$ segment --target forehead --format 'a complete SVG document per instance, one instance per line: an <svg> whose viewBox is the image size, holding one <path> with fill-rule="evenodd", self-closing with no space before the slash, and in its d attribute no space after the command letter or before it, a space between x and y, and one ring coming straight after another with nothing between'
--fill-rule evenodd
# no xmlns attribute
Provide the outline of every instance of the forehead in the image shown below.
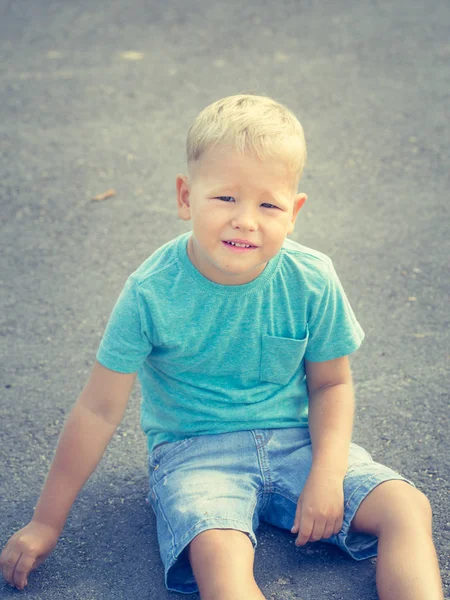
<svg viewBox="0 0 450 600"><path fill-rule="evenodd" d="M263 191L272 192L276 190L291 192L295 179L286 162L280 159L269 157L262 159L251 153L242 154L235 149L225 146L218 146L205 152L197 161L190 163L189 167L192 183L199 183L205 186L224 186L236 188L249 187L257 188Z"/></svg>

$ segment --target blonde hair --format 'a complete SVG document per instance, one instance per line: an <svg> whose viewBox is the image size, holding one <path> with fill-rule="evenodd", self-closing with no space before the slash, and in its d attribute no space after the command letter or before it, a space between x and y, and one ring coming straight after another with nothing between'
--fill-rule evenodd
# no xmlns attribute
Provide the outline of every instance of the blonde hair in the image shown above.
<svg viewBox="0 0 450 600"><path fill-rule="evenodd" d="M211 104L201 111L189 129L187 137L187 159L188 165L200 159L204 152L219 144L230 145L242 154L254 153L261 159L276 157L286 161L289 170L300 180L306 159L306 144L302 126L294 114L286 107L269 97L250 94L241 94L223 98Z"/></svg>

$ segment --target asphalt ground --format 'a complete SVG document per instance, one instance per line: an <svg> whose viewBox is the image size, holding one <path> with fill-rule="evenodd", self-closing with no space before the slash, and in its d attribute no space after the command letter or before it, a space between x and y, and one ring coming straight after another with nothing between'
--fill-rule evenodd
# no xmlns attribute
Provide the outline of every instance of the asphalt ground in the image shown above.
<svg viewBox="0 0 450 600"><path fill-rule="evenodd" d="M200 109L219 97L246 91L265 93L285 103L298 114L307 135L309 158L301 188L309 197L292 238L331 256L367 338L352 360L358 401L354 437L378 460L400 471L428 495L434 510L434 530L447 596L450 592L449 456L449 192L450 4L436 0L350 0L331 3L314 0L225 2L144 0L81 2L2 0L0 7L0 126L1 266L0 545L30 520L64 421L87 378L108 316L128 274L161 244L188 229L175 213L175 174L185 171L184 146L187 128ZM153 515L146 503L147 483L145 441L138 424L139 390L136 386L127 412L100 465L76 501L56 551L31 577L23 599L167 599L181 596L165 591ZM357 563L322 543L296 549L292 534L264 525L259 526L254 575L267 598L283 600L324 599L375 600L375 560ZM20 592L0 583L0 597L13 598ZM96 203L90 198L111 188L117 195Z"/></svg>

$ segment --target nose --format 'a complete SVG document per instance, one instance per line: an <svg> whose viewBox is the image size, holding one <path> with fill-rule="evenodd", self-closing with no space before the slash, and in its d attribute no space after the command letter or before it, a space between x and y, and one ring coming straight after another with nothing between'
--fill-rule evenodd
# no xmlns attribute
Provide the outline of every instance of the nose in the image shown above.
<svg viewBox="0 0 450 600"><path fill-rule="evenodd" d="M255 231L257 228L257 223L255 215L253 213L252 209L248 208L241 208L234 216L231 223L233 228L241 230Z"/></svg>

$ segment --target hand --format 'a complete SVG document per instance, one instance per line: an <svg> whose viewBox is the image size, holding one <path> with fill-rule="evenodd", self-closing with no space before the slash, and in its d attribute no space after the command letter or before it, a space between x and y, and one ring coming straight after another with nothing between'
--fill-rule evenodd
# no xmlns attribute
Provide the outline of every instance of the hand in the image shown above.
<svg viewBox="0 0 450 600"><path fill-rule="evenodd" d="M30 571L36 568L43 562L56 546L59 537L59 533L49 526L32 520L28 525L21 529L12 536L5 547L0 557L0 568L6 582L20 590L24 588L27 584Z"/></svg>
<svg viewBox="0 0 450 600"><path fill-rule="evenodd" d="M342 527L344 508L343 478L336 475L333 470L313 468L310 473L306 483L298 501L294 523L291 532L298 533L295 545L300 546L305 545L308 541L313 542L328 538L339 532Z"/></svg>

